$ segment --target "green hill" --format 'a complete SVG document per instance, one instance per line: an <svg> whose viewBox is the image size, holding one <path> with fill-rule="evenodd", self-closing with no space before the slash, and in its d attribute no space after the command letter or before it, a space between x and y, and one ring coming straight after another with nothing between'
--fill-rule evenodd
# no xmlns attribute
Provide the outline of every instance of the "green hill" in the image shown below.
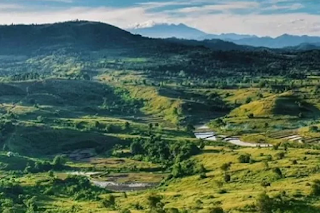
<svg viewBox="0 0 320 213"><path fill-rule="evenodd" d="M252 103L245 104L234 110L230 113L230 116L235 117L243 117L252 114L256 117L263 117L286 116L292 116L297 117L301 116L310 117L318 116L320 111L314 106L289 93L284 93L286 94L277 95L251 102Z"/></svg>

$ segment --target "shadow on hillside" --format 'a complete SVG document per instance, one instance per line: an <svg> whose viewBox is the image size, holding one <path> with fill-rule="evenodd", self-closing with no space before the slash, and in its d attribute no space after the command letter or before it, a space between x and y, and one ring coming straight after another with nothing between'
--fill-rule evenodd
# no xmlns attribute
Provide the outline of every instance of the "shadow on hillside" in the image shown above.
<svg viewBox="0 0 320 213"><path fill-rule="evenodd" d="M286 115L290 116L309 117L319 117L320 113L320 110L312 104L304 102L298 98L293 96L281 96L283 97L278 97L276 101L275 102L275 106L272 112L276 115Z"/></svg>
<svg viewBox="0 0 320 213"><path fill-rule="evenodd" d="M129 142L125 140L115 137L92 132L79 131L71 129L54 129L49 127L39 126L40 127L35 126L31 127L25 126L18 126L15 131L6 139L6 144L7 150L18 153L22 155L30 156L49 155L53 155L75 150L80 149L87 149L92 148L98 153L106 151L112 148L116 144L122 144L127 145Z"/></svg>

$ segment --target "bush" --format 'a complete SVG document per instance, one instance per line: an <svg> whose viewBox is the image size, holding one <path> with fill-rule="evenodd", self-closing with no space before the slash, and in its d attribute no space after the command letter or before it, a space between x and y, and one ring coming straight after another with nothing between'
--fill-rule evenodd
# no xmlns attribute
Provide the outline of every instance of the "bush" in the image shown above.
<svg viewBox="0 0 320 213"><path fill-rule="evenodd" d="M282 171L277 167L273 169L273 172L280 178L284 177L283 176Z"/></svg>
<svg viewBox="0 0 320 213"><path fill-rule="evenodd" d="M175 178L179 178L191 175L198 174L205 174L206 170L203 166L202 164L198 165L193 161L192 160L189 160L185 161L176 163L173 165L171 175Z"/></svg>
<svg viewBox="0 0 320 213"><path fill-rule="evenodd" d="M285 157L285 153L284 152L280 152L276 154L277 159L281 160L282 159Z"/></svg>
<svg viewBox="0 0 320 213"><path fill-rule="evenodd" d="M309 129L310 132L318 132L319 130L320 129L316 126L310 126Z"/></svg>
<svg viewBox="0 0 320 213"><path fill-rule="evenodd" d="M227 192L227 190L225 189L221 189L217 192L220 194L226 194Z"/></svg>
<svg viewBox="0 0 320 213"><path fill-rule="evenodd" d="M153 211L158 212L162 212L164 205L161 201L162 199L162 197L158 195L154 194L150 194L147 198L148 207Z"/></svg>
<svg viewBox="0 0 320 213"><path fill-rule="evenodd" d="M167 209L166 212L167 213L179 213L179 210L176 208L169 208L171 209Z"/></svg>
<svg viewBox="0 0 320 213"><path fill-rule="evenodd" d="M230 161L229 163L225 163L220 167L222 171L226 172L227 171L229 170L232 164Z"/></svg>
<svg viewBox="0 0 320 213"><path fill-rule="evenodd" d="M55 169L62 169L64 166L66 162L66 161L65 157L61 155L57 155L54 159L52 163Z"/></svg>
<svg viewBox="0 0 320 213"><path fill-rule="evenodd" d="M266 181L262 181L261 184L261 186L265 188L271 186L271 183Z"/></svg>
<svg viewBox="0 0 320 213"><path fill-rule="evenodd" d="M265 193L261 193L263 194L260 194L258 198L257 197L256 205L258 212L263 213L272 213L273 207L274 204L272 199Z"/></svg>
<svg viewBox="0 0 320 213"><path fill-rule="evenodd" d="M246 104L250 103L252 100L252 98L251 97L247 97L246 102Z"/></svg>
<svg viewBox="0 0 320 213"><path fill-rule="evenodd" d="M320 194L320 180L315 180L312 185L311 188L311 195L314 196L319 196Z"/></svg>
<svg viewBox="0 0 320 213"><path fill-rule="evenodd" d="M243 154L244 155L240 155L238 158L239 162L242 163L250 163L251 157L251 155L249 154Z"/></svg>
<svg viewBox="0 0 320 213"><path fill-rule="evenodd" d="M206 173L201 173L200 175L200 179L204 179L208 177L207 176Z"/></svg>
<svg viewBox="0 0 320 213"><path fill-rule="evenodd" d="M224 179L225 182L227 183L231 181L231 176L229 174L225 174Z"/></svg>
<svg viewBox="0 0 320 213"><path fill-rule="evenodd" d="M254 118L254 114L252 113L251 113L246 116L250 119Z"/></svg>
<svg viewBox="0 0 320 213"><path fill-rule="evenodd" d="M215 207L210 209L209 208L208 213L224 213L224 210L220 207Z"/></svg>
<svg viewBox="0 0 320 213"><path fill-rule="evenodd" d="M273 144L273 149L276 150L278 150L281 144L279 143L274 145Z"/></svg>
<svg viewBox="0 0 320 213"><path fill-rule="evenodd" d="M124 209L119 212L121 213L130 213L132 212L128 209Z"/></svg>
<svg viewBox="0 0 320 213"><path fill-rule="evenodd" d="M114 207L116 202L115 201L115 197L113 195L109 195L106 199L102 201L103 206L107 208L110 207Z"/></svg>

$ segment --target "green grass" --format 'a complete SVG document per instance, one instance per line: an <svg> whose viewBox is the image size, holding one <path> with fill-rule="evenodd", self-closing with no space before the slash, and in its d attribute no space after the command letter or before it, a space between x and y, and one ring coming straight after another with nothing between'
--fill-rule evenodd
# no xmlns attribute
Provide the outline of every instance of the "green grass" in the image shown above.
<svg viewBox="0 0 320 213"><path fill-rule="evenodd" d="M319 151L303 149L296 149L290 148L284 159L278 160L276 154L282 151L276 151L268 149L257 149L248 148L235 151L221 150L217 153L216 152L210 153L211 149L207 149L209 153L202 154L193 158L203 164L208 171L206 174L207 178L201 179L198 175L179 179L169 182L167 186L153 191L164 196L164 200L167 208L172 207L180 209L186 208L189 209L199 209L196 211L201 211L220 204L226 211L235 212L248 212L243 209L248 205L254 205L258 195L264 191L273 196L285 190L287 196L295 196L299 194L306 196L310 193L311 187L307 184L311 184L313 180L320 178L317 167ZM120 199L120 203L126 207L138 200L144 203L147 195L143 193L136 194L134 193L129 195L129 199ZM232 177L230 183L224 183L223 178L223 173L220 168L221 164L232 162L231 168L228 172ZM256 162L249 164L242 164L238 162L238 156L245 153L250 154ZM271 169L276 167L280 168L285 178L278 178ZM317 207L320 203L319 198L308 201L312 205ZM263 180L271 183L270 187L265 188L260 185ZM267 168L264 162L268 157L268 154L272 156L273 160L269 160ZM227 190L225 194L220 194L221 189ZM201 200L200 210L196 200ZM292 163L293 160L297 160L297 165ZM309 211L304 212L317 212L317 210ZM306 154L312 151L312 155Z"/></svg>

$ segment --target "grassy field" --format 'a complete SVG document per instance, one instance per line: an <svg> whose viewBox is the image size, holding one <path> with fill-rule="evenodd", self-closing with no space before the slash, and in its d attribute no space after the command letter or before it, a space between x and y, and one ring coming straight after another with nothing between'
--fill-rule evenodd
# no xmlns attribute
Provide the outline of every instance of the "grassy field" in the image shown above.
<svg viewBox="0 0 320 213"><path fill-rule="evenodd" d="M194 212L209 212L209 209L220 205L227 212L256 212L257 197L264 192L273 197L283 194L287 198L305 201L310 207L295 205L288 207L283 206L282 210L286 209L290 212L318 212L318 208L320 200L313 197L309 197L313 181L319 179L318 168L317 164L320 153L319 151L304 149L289 148L286 152L282 149L277 150L244 148L245 149L229 150L224 148L206 147L204 153L193 158L202 163L207 170L205 178L198 175L171 181L153 192L163 196L163 201L167 208L190 209ZM121 204L128 208L137 200L145 200L145 194L129 194L128 199L123 199L119 198ZM244 154L250 154L252 161L249 163L239 163L238 157ZM221 165L231 162L230 168L226 171L221 170ZM225 173L229 174L231 178L230 182L225 182L224 177ZM275 171L276 167L280 169L282 173L280 177ZM278 154L284 152L284 157L280 159ZM261 185L268 182L268 186Z"/></svg>
<svg viewBox="0 0 320 213"><path fill-rule="evenodd" d="M25 213L37 212L60 213L89 212L138 213L142 212L163 213L191 213L195 212L212 213L226 212L231 213L313 213L320 212L320 185L319 152L320 132L319 76L316 71L318 63L316 53L293 53L294 60L281 53L255 52L212 52L206 49L194 49L188 50L170 45L160 48L152 43L144 44L160 51L141 52L132 48L78 51L63 49L53 53L24 56L0 56L0 212ZM195 126L208 125L209 129L198 131L211 131L222 137L236 137L245 142L273 144L268 148L254 148L238 147L223 140L217 142L196 139L194 135Z"/></svg>

